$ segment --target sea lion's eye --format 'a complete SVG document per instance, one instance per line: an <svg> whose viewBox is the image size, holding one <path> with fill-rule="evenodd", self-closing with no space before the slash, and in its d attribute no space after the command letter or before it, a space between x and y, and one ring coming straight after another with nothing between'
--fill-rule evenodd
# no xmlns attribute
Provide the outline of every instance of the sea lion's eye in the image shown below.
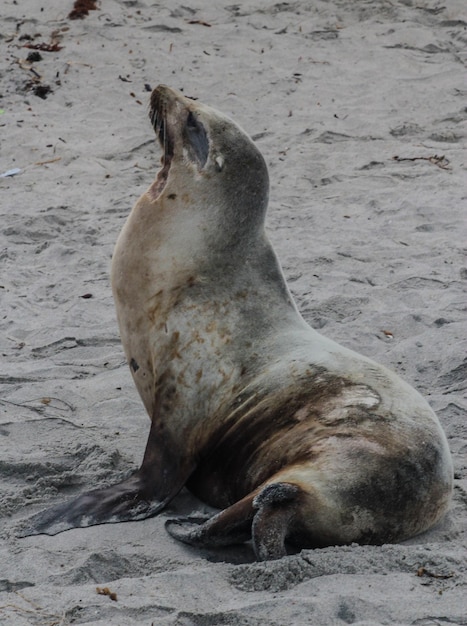
<svg viewBox="0 0 467 626"><path fill-rule="evenodd" d="M203 125L195 116L192 112L189 112L186 123L185 134L188 144L189 151L191 151L192 159L197 161L202 168L205 165L209 154L209 143L205 129Z"/></svg>
<svg viewBox="0 0 467 626"><path fill-rule="evenodd" d="M196 119L192 112L189 112L187 120L187 127L190 129L196 129L198 126L197 120Z"/></svg>

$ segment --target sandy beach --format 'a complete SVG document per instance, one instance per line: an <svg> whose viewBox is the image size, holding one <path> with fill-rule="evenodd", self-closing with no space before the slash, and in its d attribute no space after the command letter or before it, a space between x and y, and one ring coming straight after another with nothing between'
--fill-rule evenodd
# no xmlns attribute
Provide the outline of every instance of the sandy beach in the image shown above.
<svg viewBox="0 0 467 626"><path fill-rule="evenodd" d="M467 7L464 0L301 0L277 3L259 0L237 3L102 0L83 19L70 19L73 1L4 0L0 9L0 259L0 347L0 624L4 626L85 624L89 626L343 625L467 625L466 257ZM179 514L205 513L211 510L184 490L161 515L145 521L77 529L54 536L17 537L17 528L34 513L92 487L122 479L140 464L150 423L132 381L119 338L109 276L113 247L132 205L153 180L161 158L148 117L149 92L160 82L172 86L230 115L253 137L268 163L271 185L267 228L302 316L321 333L395 370L427 398L445 428L455 465L455 486L451 510L443 522L429 532L399 545L335 547L303 551L273 562L256 563L250 544L203 552L176 542L164 531L165 520Z"/></svg>

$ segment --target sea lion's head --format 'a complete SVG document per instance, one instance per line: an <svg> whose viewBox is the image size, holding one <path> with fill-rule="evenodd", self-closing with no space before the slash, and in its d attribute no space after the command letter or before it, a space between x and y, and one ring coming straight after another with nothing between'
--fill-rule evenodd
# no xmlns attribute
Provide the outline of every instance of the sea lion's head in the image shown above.
<svg viewBox="0 0 467 626"><path fill-rule="evenodd" d="M266 164L260 152L248 135L234 122L223 114L164 85L159 85L152 93L150 103L150 119L163 151L162 166L148 192L156 210L177 213L176 219L182 220L184 214L190 225L203 224L212 247L216 242L225 247L241 239L248 233L255 236L262 227L268 200L269 182Z"/></svg>

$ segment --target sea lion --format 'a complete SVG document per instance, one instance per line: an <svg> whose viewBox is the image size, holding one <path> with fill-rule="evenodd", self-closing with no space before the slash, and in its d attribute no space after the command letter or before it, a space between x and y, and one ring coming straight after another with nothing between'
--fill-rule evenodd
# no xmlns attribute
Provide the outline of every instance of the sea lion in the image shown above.
<svg viewBox="0 0 467 626"><path fill-rule="evenodd" d="M187 518L166 523L170 535L192 545L219 546L252 539L257 559L278 558L286 554L286 542L301 548L360 542L374 544L404 540L433 526L448 509L452 489L453 469L446 438L435 414L420 395L388 369L327 339L308 326L298 312L264 228L269 188L268 171L262 155L246 133L226 116L161 84L151 95L151 121L163 149L162 166L150 188L137 200L119 237L112 262L112 285L123 346L137 388L152 422L141 468L125 482L90 492L36 516L28 532L53 534L73 527L146 518L156 514L185 486L203 501L223 510L202 524Z"/></svg>

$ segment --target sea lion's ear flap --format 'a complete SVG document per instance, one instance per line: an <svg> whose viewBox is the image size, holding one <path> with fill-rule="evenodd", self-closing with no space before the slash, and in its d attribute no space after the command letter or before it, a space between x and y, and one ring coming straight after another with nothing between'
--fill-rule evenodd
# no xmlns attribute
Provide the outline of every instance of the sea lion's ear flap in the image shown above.
<svg viewBox="0 0 467 626"><path fill-rule="evenodd" d="M215 159L216 169L217 172L221 172L224 166L225 160L223 156L222 155L218 155Z"/></svg>

